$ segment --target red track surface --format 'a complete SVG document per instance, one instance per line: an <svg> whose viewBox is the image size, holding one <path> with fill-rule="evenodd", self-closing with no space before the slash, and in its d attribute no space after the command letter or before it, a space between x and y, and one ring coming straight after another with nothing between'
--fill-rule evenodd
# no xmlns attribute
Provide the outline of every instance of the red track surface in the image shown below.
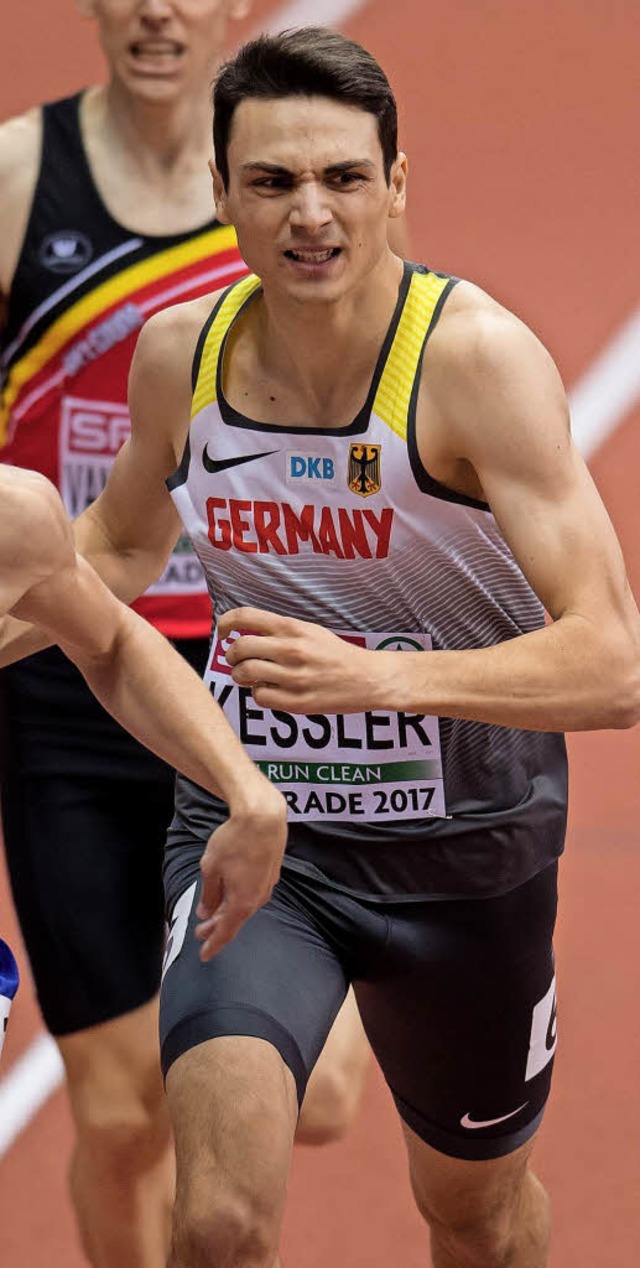
<svg viewBox="0 0 640 1268"><path fill-rule="evenodd" d="M410 217L417 258L480 282L529 321L551 348L568 383L572 383L636 306L640 253L637 225L636 53L640 32L637 5L623 0L487 1L453 0L436 6L428 0L372 0L347 29L379 56L397 87L403 115L403 142L412 159ZM560 979L561 1035L554 1092L537 1148L537 1168L553 1194L555 1223L551 1268L629 1268L636 1263L640 1229L637 1195L637 1155L640 1136L637 901L640 890L640 729L572 738L572 800L568 849L562 873L562 910L557 941ZM347 1142L321 1151L297 1152L285 1231L285 1260L301 1268L358 1268L425 1267L425 1235L411 1205L398 1126L381 1080L372 1072L364 1112ZM71 1133L64 1098L58 1093L0 1163L0 1258L7 1268L82 1268L63 1184ZM0 84L0 115L91 81L101 72L89 31L72 21L70 0L34 0L3 15L5 60L15 77ZM636 411L608 440L591 465L623 542L633 586L640 593L640 537L637 531L640 451L640 414ZM26 978L12 1017L3 1073L34 1036L39 1023ZM16 938L4 885L0 909L9 938ZM260 17L277 6L262 0L253 9Z"/></svg>

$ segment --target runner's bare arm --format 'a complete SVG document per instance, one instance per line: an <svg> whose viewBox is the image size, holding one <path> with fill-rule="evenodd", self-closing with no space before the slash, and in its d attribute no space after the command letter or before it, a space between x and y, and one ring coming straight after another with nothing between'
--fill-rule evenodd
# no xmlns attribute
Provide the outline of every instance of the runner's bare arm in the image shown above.
<svg viewBox="0 0 640 1268"><path fill-rule="evenodd" d="M278 875L286 834L285 801L253 764L221 711L197 675L161 635L111 594L91 567L75 551L71 529L56 491L44 478L7 468L0 473L0 487L9 497L10 536L4 529L0 548L3 582L2 598L21 616L42 625L78 666L93 691L110 713L142 742L170 764L229 804L230 820L212 836L203 860L204 887L201 911L207 959L235 934L241 923L267 899Z"/></svg>
<svg viewBox="0 0 640 1268"><path fill-rule="evenodd" d="M29 214L31 203L37 180L42 134L42 117L40 108L35 108L22 115L10 119L0 125L0 223L2 227L0 238L0 327L4 322L4 302L9 294Z"/></svg>
<svg viewBox="0 0 640 1268"><path fill-rule="evenodd" d="M448 324L435 333L431 360L425 358L424 376L457 460L471 469L521 569L553 620L544 628L483 650L436 654L432 668L429 658L420 659L422 681L410 690L416 706L428 705L438 713L533 729L572 730L630 726L640 719L640 620L615 532L585 463L571 439L568 409L560 377L548 352L523 323L469 286L461 286ZM421 440L427 465L425 414Z"/></svg>
<svg viewBox="0 0 640 1268"><path fill-rule="evenodd" d="M77 547L116 595L127 603L138 597L161 573L180 532L180 521L164 482L181 460L189 423L191 398L191 364L197 336L216 297L172 307L151 318L141 332L131 368L129 401L132 427L130 439L122 445L102 495L73 523ZM0 630L0 666L48 646L45 634L7 617Z"/></svg>
<svg viewBox="0 0 640 1268"><path fill-rule="evenodd" d="M236 682L252 686L259 705L305 713L381 708L456 717L533 730L573 730L633 726L640 718L640 623L615 533L585 465L571 441L566 403L555 365L529 329L495 305L465 298L464 290L446 322L442 320L426 353L418 438L425 467L454 488L487 500L525 575L553 619L546 627L485 649L420 653L371 652L350 646L319 627L245 609L228 613L219 621L222 638L233 628L249 628L262 638L239 638L228 654ZM434 471L433 436L447 437Z"/></svg>
<svg viewBox="0 0 640 1268"><path fill-rule="evenodd" d="M42 111L37 107L22 115L11 118L0 125L0 222L2 229L0 236L0 329L5 325L7 301L11 288L37 181L42 139ZM3 616L0 620L0 649L4 644L24 648L17 655L22 655L46 645L43 635L11 617ZM3 395L0 416L0 448L4 442L8 403ZM6 663L0 653L0 664Z"/></svg>
<svg viewBox="0 0 640 1268"><path fill-rule="evenodd" d="M187 437L191 403L191 366L197 337L210 306L197 301L172 307L151 318L142 329L131 365L129 381L130 436L117 456L103 493L73 524L78 549L92 564L112 591L128 603L139 596L162 572L182 527L165 482L179 464Z"/></svg>

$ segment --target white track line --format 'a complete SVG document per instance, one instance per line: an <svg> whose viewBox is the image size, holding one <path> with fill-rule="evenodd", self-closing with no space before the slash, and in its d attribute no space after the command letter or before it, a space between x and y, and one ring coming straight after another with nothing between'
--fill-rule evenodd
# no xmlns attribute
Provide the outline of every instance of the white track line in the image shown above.
<svg viewBox="0 0 640 1268"><path fill-rule="evenodd" d="M573 436L584 457L590 457L611 432L620 424L640 399L640 307L639 306L610 341L569 393Z"/></svg>
<svg viewBox="0 0 640 1268"><path fill-rule="evenodd" d="M0 1083L0 1158L4 1155L49 1097L63 1083L63 1070L62 1061L54 1041L47 1035L41 1034L29 1047L21 1058L16 1061Z"/></svg>
<svg viewBox="0 0 640 1268"><path fill-rule="evenodd" d="M616 334L569 393L574 438L585 457L590 457L604 440L623 420L640 399L640 306ZM63 1066L57 1047L49 1035L41 1034L29 1047L0 1082L0 1158L4 1155L41 1107L63 1082ZM264 22L261 30L276 31L290 27L314 23L331 25L343 22L367 4L368 0L292 0Z"/></svg>
<svg viewBox="0 0 640 1268"><path fill-rule="evenodd" d="M260 28L253 34L266 33L275 33L289 28L310 25L334 26L343 23L368 4L370 0L291 0L261 22Z"/></svg>

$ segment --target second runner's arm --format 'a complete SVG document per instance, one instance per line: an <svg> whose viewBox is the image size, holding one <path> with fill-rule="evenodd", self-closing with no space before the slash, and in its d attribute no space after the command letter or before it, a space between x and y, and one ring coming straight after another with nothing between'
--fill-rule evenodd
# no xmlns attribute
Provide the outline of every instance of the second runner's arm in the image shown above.
<svg viewBox="0 0 640 1268"><path fill-rule="evenodd" d="M200 913L204 920L205 959L232 938L244 920L266 901L278 876L286 833L286 807L280 795L256 768L197 674L156 630L112 595L88 563L75 552L70 526L56 492L46 481L29 476L25 497L30 550L37 574L12 610L42 626L78 666L92 690L108 711L144 744L197 783L228 803L231 818L212 836L203 861L204 890Z"/></svg>

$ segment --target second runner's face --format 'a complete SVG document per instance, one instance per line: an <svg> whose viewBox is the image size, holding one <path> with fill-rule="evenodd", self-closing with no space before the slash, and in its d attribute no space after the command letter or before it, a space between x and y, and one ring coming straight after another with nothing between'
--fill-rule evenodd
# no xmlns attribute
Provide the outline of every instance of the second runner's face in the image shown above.
<svg viewBox="0 0 640 1268"><path fill-rule="evenodd" d="M399 155L386 182L376 117L365 111L328 98L295 96L283 99L246 99L234 112L228 149L229 179L227 191L214 171L214 183L218 216L234 225L244 260L265 284L298 299L334 302L365 279L388 254L387 235L389 220L404 210L406 161Z"/></svg>
<svg viewBox="0 0 640 1268"><path fill-rule="evenodd" d="M83 14L96 19L100 41L112 78L122 84L132 95L154 101L170 101L191 85L202 86L208 90L213 69L220 56L229 18L243 16L250 9L250 0L78 0L78 7Z"/></svg>

